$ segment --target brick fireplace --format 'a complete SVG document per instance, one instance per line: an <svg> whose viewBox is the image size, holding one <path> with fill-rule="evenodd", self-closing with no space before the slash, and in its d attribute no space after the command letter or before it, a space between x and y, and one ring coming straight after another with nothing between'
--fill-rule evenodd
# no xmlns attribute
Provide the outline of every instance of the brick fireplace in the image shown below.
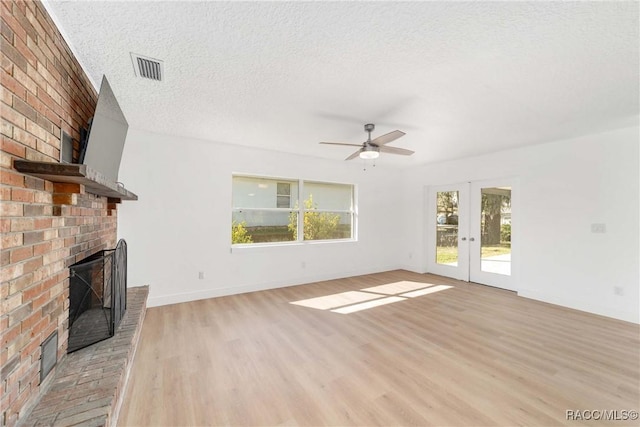
<svg viewBox="0 0 640 427"><path fill-rule="evenodd" d="M83 184L54 182L18 172L14 165L16 160L59 162L63 131L73 139L75 159L79 147L80 129L95 112L97 93L42 4L37 1L1 1L2 91L1 98L2 128L2 148L0 160L0 230L2 234L0 250L2 265L0 292L0 426L13 425L33 407L53 375L40 379L41 345L57 331L57 358L61 361L66 355L68 340L69 294L69 266L101 250L115 248L117 233L116 207L120 199L92 194Z"/></svg>

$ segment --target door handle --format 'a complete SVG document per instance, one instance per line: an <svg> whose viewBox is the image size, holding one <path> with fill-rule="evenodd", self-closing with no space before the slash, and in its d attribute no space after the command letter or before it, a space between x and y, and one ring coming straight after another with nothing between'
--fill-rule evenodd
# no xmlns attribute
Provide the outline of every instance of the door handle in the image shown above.
<svg viewBox="0 0 640 427"><path fill-rule="evenodd" d="M461 239L462 241L466 241L468 239L466 237L462 237Z"/></svg>
<svg viewBox="0 0 640 427"><path fill-rule="evenodd" d="M468 239L470 240L468 241L474 241L476 240L472 237Z"/></svg>

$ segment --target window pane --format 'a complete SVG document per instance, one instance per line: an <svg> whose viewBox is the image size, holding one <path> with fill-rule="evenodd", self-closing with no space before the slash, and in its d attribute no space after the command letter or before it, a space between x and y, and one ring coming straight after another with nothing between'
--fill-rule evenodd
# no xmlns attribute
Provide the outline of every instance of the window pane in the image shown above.
<svg viewBox="0 0 640 427"><path fill-rule="evenodd" d="M280 195L290 195L291 185L290 183L285 183L279 182L277 185L277 194Z"/></svg>
<svg viewBox="0 0 640 427"><path fill-rule="evenodd" d="M446 192L437 192L437 199L436 230L437 235L436 244L436 263L441 264L454 266L458 265L458 191L448 191Z"/></svg>
<svg viewBox="0 0 640 427"><path fill-rule="evenodd" d="M352 216L350 213L338 212L328 212L306 211L304 214L304 240L320 240L343 239L347 239L352 237Z"/></svg>
<svg viewBox="0 0 640 427"><path fill-rule="evenodd" d="M290 241L295 240L294 236L297 225L297 212L261 211L242 211L240 212L233 212L232 233L232 243L252 243L275 242Z"/></svg>
<svg viewBox="0 0 640 427"><path fill-rule="evenodd" d="M286 208L289 208L295 205L297 201L298 187L297 181L288 181L249 177L233 176L232 205L235 208L272 208L285 207L278 203L279 188L284 190L284 184L288 184L289 188L289 199ZM280 204L285 203L281 201Z"/></svg>
<svg viewBox="0 0 640 427"><path fill-rule="evenodd" d="M482 197L481 202L481 270L487 272L505 275L511 275L511 187L496 187L494 188L481 188Z"/></svg>
<svg viewBox="0 0 640 427"><path fill-rule="evenodd" d="M277 208L284 208L289 209L291 208L290 201L291 200L290 196L284 196L278 195L277 198Z"/></svg>
<svg viewBox="0 0 640 427"><path fill-rule="evenodd" d="M304 181L304 195L305 209L316 209L342 211L352 211L353 189L353 185L308 182Z"/></svg>

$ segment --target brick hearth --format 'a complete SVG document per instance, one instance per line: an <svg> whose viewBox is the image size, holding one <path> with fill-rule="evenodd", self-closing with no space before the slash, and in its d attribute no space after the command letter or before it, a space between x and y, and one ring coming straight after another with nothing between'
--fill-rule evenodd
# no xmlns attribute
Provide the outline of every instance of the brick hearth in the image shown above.
<svg viewBox="0 0 640 427"><path fill-rule="evenodd" d="M103 426L115 425L119 408L139 337L146 310L148 287L128 288L127 299L127 310L114 337L69 354L58 366L51 384L29 416L20 424L26 426L60 425Z"/></svg>

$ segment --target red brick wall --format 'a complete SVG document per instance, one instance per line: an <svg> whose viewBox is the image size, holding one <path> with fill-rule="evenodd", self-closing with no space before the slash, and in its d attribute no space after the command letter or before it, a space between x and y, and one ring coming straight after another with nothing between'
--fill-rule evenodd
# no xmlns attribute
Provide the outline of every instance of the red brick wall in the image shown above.
<svg viewBox="0 0 640 427"><path fill-rule="evenodd" d="M115 205L105 198L85 193L82 186L56 184L19 173L13 167L13 159L22 159L58 162L62 129L71 135L77 148L80 127L85 124L95 109L97 94L44 8L39 2L1 0L1 104L0 211L1 253L0 321L0 425L13 425L25 414L41 392L39 381L40 345L54 331L58 330L59 358L66 353L68 334L68 266L81 259L102 249L115 247L116 239Z"/></svg>

